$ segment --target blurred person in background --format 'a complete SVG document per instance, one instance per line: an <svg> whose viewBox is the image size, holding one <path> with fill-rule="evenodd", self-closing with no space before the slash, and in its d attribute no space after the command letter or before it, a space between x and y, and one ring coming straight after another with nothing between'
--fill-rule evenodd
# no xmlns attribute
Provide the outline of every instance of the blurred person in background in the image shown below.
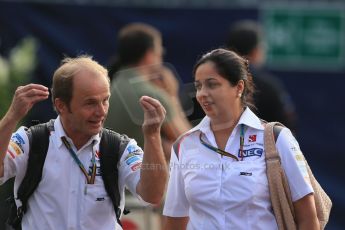
<svg viewBox="0 0 345 230"><path fill-rule="evenodd" d="M283 83L276 77L267 71L264 66L265 62L265 50L261 26L257 22L250 20L243 20L234 23L229 29L225 45L227 49L232 50L249 60L249 67L250 71L253 75L253 80L256 87L256 91L254 95L254 99L256 108L256 114L261 118L267 121L279 121L292 130L296 132L296 122L297 118L295 108L290 95L284 87Z"/></svg>
<svg viewBox="0 0 345 230"><path fill-rule="evenodd" d="M266 171L266 164L264 142L264 122L252 112L254 87L251 75L248 69L248 61L232 51L224 49L216 49L204 55L196 64L193 71L197 99L206 115L200 123L181 137L174 143L170 163L170 175L163 214L166 218L165 230L186 230L232 229L241 230L256 229L269 230L278 229L276 219L272 208ZM316 211L313 191L304 161L299 161L303 155L296 140L288 128L283 128L276 142L277 150L282 156L282 163L291 191L297 229L310 230L316 230L320 229Z"/></svg>
<svg viewBox="0 0 345 230"><path fill-rule="evenodd" d="M140 109L138 102L141 95L148 95L159 100L167 110L167 116L162 126L161 132L163 147L167 161L169 161L172 143L183 133L192 127L191 126L185 115L179 99L179 83L172 71L163 65L163 54L162 35L157 29L150 25L142 23L132 23L123 27L119 32L117 39L117 54L111 62L109 69L109 74L112 81L109 115L106 121L106 126L135 138L140 146L143 142L141 124L143 117L143 113Z"/></svg>
<svg viewBox="0 0 345 230"><path fill-rule="evenodd" d="M42 179L23 209L24 214L21 225L23 230L70 229L86 230L105 229L122 229L117 221L123 211L125 186L140 200L155 204L160 202L164 193L167 176L166 164L161 144L160 129L166 113L164 107L155 99L145 96L140 99L140 104L145 116L142 128L144 139L144 153L134 140L122 135L119 139L120 144L118 156L121 156L115 170L119 184L113 185L119 189L120 196L119 207L113 206L103 175L100 149L103 123L107 116L109 106L110 88L110 81L108 77L108 71L89 56L81 56L76 58L66 58L55 72L53 77L52 94L53 104L58 114L49 133L49 146L42 172ZM39 84L29 84L17 88L10 106L6 114L0 121L0 185L15 176L14 195L17 205L21 203L17 198L17 189L24 177L28 164L37 158L29 158L32 143L29 140L30 133L27 128L22 126L14 133L15 128L35 104L48 98L49 94L48 88ZM141 165L151 165L161 165L155 169L147 170L141 169Z"/></svg>

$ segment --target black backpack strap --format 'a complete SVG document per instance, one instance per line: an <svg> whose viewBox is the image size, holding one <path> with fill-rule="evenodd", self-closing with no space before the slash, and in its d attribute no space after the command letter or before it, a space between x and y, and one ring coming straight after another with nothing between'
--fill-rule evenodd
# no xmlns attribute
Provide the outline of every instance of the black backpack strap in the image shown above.
<svg viewBox="0 0 345 230"><path fill-rule="evenodd" d="M100 143L100 157L101 173L105 188L113 204L114 209L118 223L121 225L120 218L121 215L120 204L121 197L118 185L118 163L127 145L130 140L126 135L121 135L111 130L104 128L101 135L102 135Z"/></svg>
<svg viewBox="0 0 345 230"><path fill-rule="evenodd" d="M49 122L42 124L35 125L30 127L27 132L30 144L30 148L27 169L23 180L19 186L16 199L20 199L22 206L18 208L18 216L24 214L27 209L27 202L29 198L35 190L40 182L42 177L42 172L49 145L50 131L54 130L54 120L50 120Z"/></svg>

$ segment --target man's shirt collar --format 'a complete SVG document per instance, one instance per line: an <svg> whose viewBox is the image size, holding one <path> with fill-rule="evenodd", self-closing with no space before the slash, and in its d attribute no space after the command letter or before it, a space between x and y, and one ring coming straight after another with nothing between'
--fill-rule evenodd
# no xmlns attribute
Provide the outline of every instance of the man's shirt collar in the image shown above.
<svg viewBox="0 0 345 230"><path fill-rule="evenodd" d="M61 137L65 136L68 140L71 140L67 135L65 132L61 122L60 116L58 116L54 122L55 138L56 143L59 148L60 148L63 143L61 139ZM95 135L93 135L84 146L89 144L94 143L94 145L99 143L101 138L99 133Z"/></svg>

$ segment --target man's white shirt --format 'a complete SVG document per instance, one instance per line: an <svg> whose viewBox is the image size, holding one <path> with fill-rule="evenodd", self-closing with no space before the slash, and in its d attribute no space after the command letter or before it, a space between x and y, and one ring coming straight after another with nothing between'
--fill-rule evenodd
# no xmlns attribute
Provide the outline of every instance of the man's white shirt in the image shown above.
<svg viewBox="0 0 345 230"><path fill-rule="evenodd" d="M22 230L45 230L49 229L58 230L109 230L122 229L117 223L113 205L104 187L104 185L100 172L99 151L100 135L93 136L84 146L77 151L71 140L67 138L76 154L87 170L91 165L91 161L93 154L95 155L97 171L94 184L86 184L86 178L75 161L74 161L65 145L61 141L61 136L68 136L64 133L59 116L54 123L54 130L50 135L50 143L43 169L42 178L38 187L28 201L28 209L23 218L22 225ZM15 195L25 174L28 159L29 147L29 141L24 127L20 127L12 136L4 162L4 175L0 180L0 185L11 177L16 176L14 188ZM136 192L136 187L140 177L140 169L143 156L143 151L137 144L135 140L131 139L122 155L118 165L119 176L118 183L119 189L121 196L121 203L120 207L123 211L124 203L124 188L127 187L134 196L141 200L140 196ZM147 204L142 200L143 205Z"/></svg>

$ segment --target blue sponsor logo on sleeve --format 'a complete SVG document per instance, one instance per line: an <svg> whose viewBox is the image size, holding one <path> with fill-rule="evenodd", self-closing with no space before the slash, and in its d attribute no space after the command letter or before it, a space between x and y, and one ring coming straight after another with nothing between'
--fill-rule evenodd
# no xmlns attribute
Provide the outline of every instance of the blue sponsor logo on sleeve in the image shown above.
<svg viewBox="0 0 345 230"><path fill-rule="evenodd" d="M13 142L20 148L22 152L24 152L23 147L22 147L25 143L24 139L17 133L15 133L12 137L11 139L12 141Z"/></svg>
<svg viewBox="0 0 345 230"><path fill-rule="evenodd" d="M142 150L139 146L135 145L129 145L127 148L128 153L138 153L142 152Z"/></svg>
<svg viewBox="0 0 345 230"><path fill-rule="evenodd" d="M141 155L143 152L141 148L139 146L135 145L129 145L127 148L127 150L130 156L130 154L132 154ZM129 158L128 156L126 159Z"/></svg>
<svg viewBox="0 0 345 230"><path fill-rule="evenodd" d="M134 164L132 163L137 162L141 161L141 158L135 155L131 157L126 160L126 164L129 165Z"/></svg>
<svg viewBox="0 0 345 230"><path fill-rule="evenodd" d="M15 138L18 142L18 143L23 145L24 143L25 145L25 142L23 138L17 133L15 133L13 137L14 140Z"/></svg>

